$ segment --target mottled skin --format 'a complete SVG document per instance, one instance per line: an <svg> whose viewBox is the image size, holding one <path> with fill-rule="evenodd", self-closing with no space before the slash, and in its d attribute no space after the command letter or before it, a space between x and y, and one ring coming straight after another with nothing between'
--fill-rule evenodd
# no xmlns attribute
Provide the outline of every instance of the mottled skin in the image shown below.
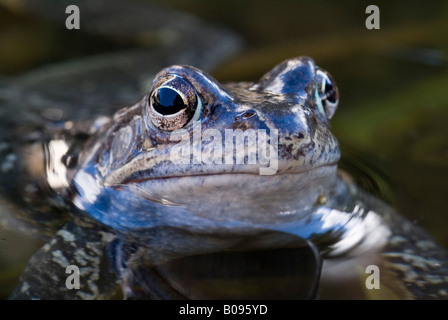
<svg viewBox="0 0 448 320"><path fill-rule="evenodd" d="M118 111L114 116L96 121L91 129L80 130L84 134L80 143L77 123L68 130L56 130L53 139L64 141L64 165L55 169L56 182L48 183L41 190L49 190L63 201L62 209L70 208L73 217L29 262L12 297L17 299L40 298L106 298L112 296L120 283L126 298L191 298L161 276L147 271L153 267L191 255L211 253L245 244L253 249L288 246L308 247L324 262L320 282L325 297L325 287L342 277L360 280L358 269L374 264L381 268L381 290L393 293L388 298L447 298L448 282L447 254L423 231L397 214L389 207L358 189L345 174L336 170L340 154L336 138L331 134L329 121L337 106L326 103L320 90L321 71L310 58L300 57L282 62L255 83L237 83L221 84L201 70L186 66L171 66L160 71L147 94L135 105ZM169 155L177 143L170 140L171 131L160 129L151 108L152 94L159 89L161 79L168 76L180 77L190 83L202 104L197 114L201 132L212 128L224 133L226 129L278 130L278 167L274 175L259 175L260 164L219 164L191 163L174 165ZM81 265L81 290L66 290L64 267L69 264ZM188 136L193 136L195 128L192 122L183 124L176 122L174 128L185 129ZM274 237L262 238L265 232L274 232ZM58 207L58 202L53 200L53 207ZM336 283L342 291L343 283Z"/></svg>

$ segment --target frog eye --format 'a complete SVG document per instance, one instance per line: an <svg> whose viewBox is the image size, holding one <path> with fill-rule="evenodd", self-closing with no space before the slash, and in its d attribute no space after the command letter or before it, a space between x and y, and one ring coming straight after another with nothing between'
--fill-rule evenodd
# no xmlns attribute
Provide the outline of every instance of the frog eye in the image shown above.
<svg viewBox="0 0 448 320"><path fill-rule="evenodd" d="M336 110L339 100L339 95L337 86L330 74L323 70L318 68L316 72L316 101L319 111L329 120L334 114Z"/></svg>
<svg viewBox="0 0 448 320"><path fill-rule="evenodd" d="M149 96L148 103L149 114L151 121L157 128L170 131L182 128L192 121L199 117L201 106L201 102L194 87L185 79L176 75L170 75L160 79L155 85Z"/></svg>

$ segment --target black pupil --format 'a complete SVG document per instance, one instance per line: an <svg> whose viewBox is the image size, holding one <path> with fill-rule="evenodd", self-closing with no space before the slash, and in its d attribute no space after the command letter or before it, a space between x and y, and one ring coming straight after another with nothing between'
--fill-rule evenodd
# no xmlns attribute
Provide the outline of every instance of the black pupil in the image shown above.
<svg viewBox="0 0 448 320"><path fill-rule="evenodd" d="M156 94L153 95L152 105L155 110L162 115L171 115L176 113L186 108L186 106L182 98L175 90L168 88L159 88Z"/></svg>
<svg viewBox="0 0 448 320"><path fill-rule="evenodd" d="M326 99L332 103L335 103L336 101L336 97L333 86L332 82L328 80L326 81L325 82L325 93Z"/></svg>

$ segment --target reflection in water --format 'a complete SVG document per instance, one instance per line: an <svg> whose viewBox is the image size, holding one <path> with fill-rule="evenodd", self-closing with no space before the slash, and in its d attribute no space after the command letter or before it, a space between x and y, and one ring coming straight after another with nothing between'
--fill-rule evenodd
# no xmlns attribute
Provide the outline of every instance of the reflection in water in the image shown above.
<svg viewBox="0 0 448 320"><path fill-rule="evenodd" d="M200 255L194 255L179 259L153 268L145 272L156 272L170 283L171 287L189 299L310 299L315 298L318 291L321 265L321 258L315 247L302 244L302 247L269 249L246 251L240 249Z"/></svg>
<svg viewBox="0 0 448 320"><path fill-rule="evenodd" d="M47 144L45 145L45 149L46 153L45 157L46 161L46 167L47 179L49 186L53 189L57 190L69 186L66 176L67 172L67 167L62 163L62 159L64 155L65 155L69 148L65 140L52 140Z"/></svg>

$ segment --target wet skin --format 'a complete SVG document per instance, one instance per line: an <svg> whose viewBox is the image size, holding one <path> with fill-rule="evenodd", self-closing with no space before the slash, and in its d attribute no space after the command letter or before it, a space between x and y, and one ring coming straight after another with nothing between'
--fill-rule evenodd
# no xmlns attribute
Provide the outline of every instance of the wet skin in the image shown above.
<svg viewBox="0 0 448 320"><path fill-rule="evenodd" d="M341 268L345 270L345 280L359 279L359 268L377 264L383 271L381 281L386 298L447 298L447 255L426 233L398 215L389 207L358 189L344 173L338 172L337 165L340 155L338 144L330 129L330 118L334 115L338 102L338 91L333 79L310 58L301 57L283 61L255 83L248 82L221 84L201 70L187 66L170 66L157 74L149 91L137 104L120 110L112 116L95 119L89 124L74 124L70 129L55 131L46 144L47 163L62 163L51 167L47 165L47 183L45 190L52 190L72 212L71 219L30 261L12 298L103 298L112 296L119 282L126 298L190 298L179 290L157 289L152 275L142 270L192 255L214 253L246 243L250 250L293 246L310 248L317 259L324 259L320 281L323 297L327 284L337 282ZM174 163L173 150L179 146L179 139L172 139L175 132L194 148L194 134L204 134L212 128L224 138L226 130L264 130L277 160L275 170L263 175L260 170L271 165L239 163L235 159L246 149L236 146L232 161L219 163L194 162ZM85 265L82 281L89 284L75 293L59 289L66 276L62 267L68 264ZM204 138L197 151L209 151L213 140ZM225 151L225 138L218 142Z"/></svg>

